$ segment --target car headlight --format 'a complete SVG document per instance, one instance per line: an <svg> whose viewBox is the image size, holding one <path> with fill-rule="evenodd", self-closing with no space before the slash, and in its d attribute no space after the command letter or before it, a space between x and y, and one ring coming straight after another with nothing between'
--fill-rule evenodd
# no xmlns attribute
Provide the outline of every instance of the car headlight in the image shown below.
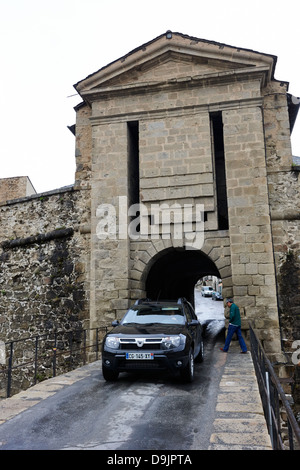
<svg viewBox="0 0 300 470"><path fill-rule="evenodd" d="M164 337L162 340L162 348L165 349L170 349L179 347L179 346L181 342L181 336L177 335L179 336L172 336Z"/></svg>
<svg viewBox="0 0 300 470"><path fill-rule="evenodd" d="M120 344L120 339L117 337L112 336L108 336L106 337L105 346L107 346L109 348L114 349L118 349Z"/></svg>

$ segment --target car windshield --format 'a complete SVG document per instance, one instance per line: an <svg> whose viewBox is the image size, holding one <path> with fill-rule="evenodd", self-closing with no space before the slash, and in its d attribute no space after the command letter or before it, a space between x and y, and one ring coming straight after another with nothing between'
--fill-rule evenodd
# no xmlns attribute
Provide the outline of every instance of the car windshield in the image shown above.
<svg viewBox="0 0 300 470"><path fill-rule="evenodd" d="M185 325L185 317L182 308L178 306L162 306L142 305L144 306L138 305L140 306L134 306L128 310L122 321L122 324L125 325L130 323L141 324L143 325L156 323L163 324L173 324Z"/></svg>

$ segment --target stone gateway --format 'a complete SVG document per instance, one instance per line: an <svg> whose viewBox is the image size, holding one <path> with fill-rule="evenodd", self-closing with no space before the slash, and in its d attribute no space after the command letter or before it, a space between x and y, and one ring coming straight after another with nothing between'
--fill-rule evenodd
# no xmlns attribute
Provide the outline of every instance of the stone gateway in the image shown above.
<svg viewBox="0 0 300 470"><path fill-rule="evenodd" d="M16 199L0 188L0 239L2 243L0 285L0 339L4 340L17 330L41 331L57 324L80 322L91 327L107 324L120 317L132 302L141 297L166 298L184 296L192 302L194 285L202 276L213 275L222 279L224 297L231 296L240 307L243 331L246 336L249 320L253 323L267 352L274 360L281 361L293 353L292 343L300 338L299 265L299 168L293 159L290 139L300 101L288 93L288 83L275 78L276 56L175 33L168 31L76 83L75 88L82 100L76 108L76 124L70 127L76 138L76 174L74 186L42 194L26 194ZM201 232L200 244L192 244Z"/></svg>

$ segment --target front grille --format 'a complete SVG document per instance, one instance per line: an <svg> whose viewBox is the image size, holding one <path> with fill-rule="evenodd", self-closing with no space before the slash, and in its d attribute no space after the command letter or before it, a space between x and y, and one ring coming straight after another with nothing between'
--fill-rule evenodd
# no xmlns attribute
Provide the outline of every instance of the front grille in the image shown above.
<svg viewBox="0 0 300 470"><path fill-rule="evenodd" d="M145 344L141 347L140 347L136 344L121 343L120 346L121 346L120 349L123 350L155 350L160 349L160 345L149 344Z"/></svg>
<svg viewBox="0 0 300 470"><path fill-rule="evenodd" d="M120 349L123 350L141 350L139 351L148 350L160 350L160 346L162 341L162 338L121 338L120 341Z"/></svg>

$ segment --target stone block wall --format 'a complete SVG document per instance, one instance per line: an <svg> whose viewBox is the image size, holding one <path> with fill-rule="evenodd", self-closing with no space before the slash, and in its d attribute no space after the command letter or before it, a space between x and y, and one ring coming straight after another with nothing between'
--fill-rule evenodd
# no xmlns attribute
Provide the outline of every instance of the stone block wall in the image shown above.
<svg viewBox="0 0 300 470"><path fill-rule="evenodd" d="M294 351L292 347L294 341L299 340L300 334L300 300L299 293L300 289L299 266L300 247L299 224L300 219L299 176L299 168L293 164L290 134L290 127L287 109L287 93L288 83L271 83L266 91L264 106L264 119L266 150L266 158L268 189L270 208L274 257L277 285L278 307L281 329L282 348L286 358L290 359Z"/></svg>
<svg viewBox="0 0 300 470"><path fill-rule="evenodd" d="M36 192L30 180L27 176L22 177L0 178L0 203L5 201L24 197L36 194Z"/></svg>
<svg viewBox="0 0 300 470"><path fill-rule="evenodd" d="M177 204L181 205L188 204L203 204L208 217L206 229L218 229L215 209L216 203L214 180L214 164L212 158L210 120L209 113L205 112L195 114L187 112L177 116L146 120L141 115L140 136L140 200L150 209L152 203L166 203L170 206Z"/></svg>
<svg viewBox="0 0 300 470"><path fill-rule="evenodd" d="M76 146L75 151L76 167L75 180L74 189L90 189L91 169L92 161L91 163L92 153L92 134L90 122L91 112L91 108L84 103L82 103L76 107L76 124L75 128L76 138Z"/></svg>
<svg viewBox="0 0 300 470"><path fill-rule="evenodd" d="M264 346L267 352L276 350L280 351L280 342L276 292L276 284L269 205L264 142L263 115L260 107L252 107L224 112L224 133L226 158L227 191L228 199L229 221L229 229L231 244L233 295L236 302L246 314L248 320L252 320L256 328L260 329L264 340Z"/></svg>
<svg viewBox="0 0 300 470"><path fill-rule="evenodd" d="M79 327L87 327L89 323L89 237L82 228L89 219L89 201L85 199L86 192L78 192L71 188L61 191L56 191L19 200L0 206L0 241L1 245L0 258L0 340L6 341L55 330Z"/></svg>
<svg viewBox="0 0 300 470"><path fill-rule="evenodd" d="M261 89L261 82L255 76L253 80L246 78L234 83L222 79L218 85L202 87L195 84L190 88L183 80L171 85L169 90L157 87L153 93L137 93L133 96L120 92L106 95L104 101L96 100L92 105L93 160L92 169L92 214L96 214L98 205L104 202L115 204L118 195L128 195L127 179L128 173L127 161L128 157L127 122L133 119L139 122L139 141L140 201L149 208L155 202L171 204L176 203L204 204L207 215L205 231L209 232L218 229L214 167L210 118L210 112L221 112L223 120L228 204L232 284L227 289L240 306L245 322L255 320L264 337L266 350L274 352L280 350L280 340L270 214L268 191ZM132 297L130 285L134 286L132 292L145 292L142 281L144 273L137 279L137 271L128 264L128 260L144 250L137 248L138 241L134 241L134 249L130 248L132 241L111 240L100 243L96 236L92 235L95 244L92 250L94 283L92 289L95 300L91 305L91 312L95 308L93 316L97 322L104 313L120 316L126 309ZM120 300L114 281L123 282L126 293ZM92 234L96 232L97 216L92 223ZM161 241L161 250L166 249L166 241ZM143 256L138 266L143 266ZM226 230L223 237L229 237ZM141 248L146 243L142 239Z"/></svg>

